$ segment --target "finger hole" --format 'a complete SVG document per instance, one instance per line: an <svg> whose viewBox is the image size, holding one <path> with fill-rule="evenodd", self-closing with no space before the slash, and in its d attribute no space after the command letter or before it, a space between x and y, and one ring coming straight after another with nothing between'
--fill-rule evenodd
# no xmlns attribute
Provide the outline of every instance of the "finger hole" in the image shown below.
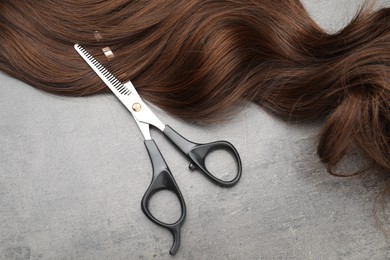
<svg viewBox="0 0 390 260"><path fill-rule="evenodd" d="M168 224L172 224L176 222L180 219L181 215L181 208L180 201L177 195L173 191L167 190L161 190L152 195L149 201L149 205L148 208L150 212L155 218L164 223Z"/></svg>
<svg viewBox="0 0 390 260"><path fill-rule="evenodd" d="M220 149L216 149L208 153L205 159L205 165L208 171L215 177L223 181L230 181L234 179L237 175L238 171L238 163L234 153L232 151L221 148Z"/></svg>

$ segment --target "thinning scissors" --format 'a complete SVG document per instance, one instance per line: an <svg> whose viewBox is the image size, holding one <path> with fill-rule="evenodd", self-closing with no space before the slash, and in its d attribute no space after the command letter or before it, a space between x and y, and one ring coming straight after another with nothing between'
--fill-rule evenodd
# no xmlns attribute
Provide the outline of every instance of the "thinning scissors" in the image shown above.
<svg viewBox="0 0 390 260"><path fill-rule="evenodd" d="M145 139L144 143L148 152L153 168L153 175L152 180L141 201L141 207L145 215L153 222L160 226L169 230L173 236L173 244L169 253L173 255L177 252L180 245L180 228L186 216L186 209L185 202L178 186L171 172L150 133L150 124L158 129L185 154L191 162L190 169L197 168L213 181L218 184L225 187L230 187L236 184L240 179L242 170L241 161L238 153L235 147L230 143L226 141L222 141L200 144L192 142L183 137L169 126L162 123L143 101L130 81L122 83L96 60L96 59L83 48L78 43L73 46L80 55L104 82L131 113L142 133ZM175 223L164 223L153 216L149 209L149 202L152 196L157 192L163 190L171 191L178 197L181 208L181 215ZM210 173L206 167L205 159L209 153L217 149L229 151L235 158L237 165L237 172L234 178L230 180L223 180Z"/></svg>

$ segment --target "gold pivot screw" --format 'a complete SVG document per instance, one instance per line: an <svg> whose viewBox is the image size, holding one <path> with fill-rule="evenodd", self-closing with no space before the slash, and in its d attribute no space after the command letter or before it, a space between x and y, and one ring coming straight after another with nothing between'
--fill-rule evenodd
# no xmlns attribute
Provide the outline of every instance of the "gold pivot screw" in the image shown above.
<svg viewBox="0 0 390 260"><path fill-rule="evenodd" d="M135 103L132 105L132 109L136 112L139 112L141 109L141 104L139 103Z"/></svg>

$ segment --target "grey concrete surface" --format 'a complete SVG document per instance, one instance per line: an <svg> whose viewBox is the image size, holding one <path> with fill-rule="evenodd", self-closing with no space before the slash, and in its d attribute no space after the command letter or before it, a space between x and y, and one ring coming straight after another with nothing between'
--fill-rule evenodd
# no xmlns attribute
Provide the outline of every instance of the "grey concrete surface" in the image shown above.
<svg viewBox="0 0 390 260"><path fill-rule="evenodd" d="M375 206L387 180L384 174L374 169L366 176L344 179L329 175L315 154L316 136L322 122L299 124L286 123L272 117L253 105L248 105L229 123L211 127L201 127L188 124L171 117L162 111L156 110L161 119L190 139L199 142L207 142L219 139L229 140L236 146L243 159L243 175L239 185L229 189L220 188L198 173L189 171L187 161L157 132L153 133L185 197L188 213L182 232L181 248L174 258L168 252L172 242L169 232L151 223L143 214L140 207L140 201L150 181L152 170L142 137L130 115L115 98L109 94L83 98L64 98L41 92L4 74L0 75L0 259L390 259L390 252L386 230L389 224L378 224L387 210ZM305 0L304 3L318 22L329 30L336 30L349 21L362 1L348 0ZM171 220L178 210L170 194L162 194L152 202L152 210L163 219ZM343 169L352 169L363 160L358 154L345 160ZM390 0L381 0L377 5L390 6ZM224 155L216 155L218 161ZM222 168L232 165L223 163Z"/></svg>

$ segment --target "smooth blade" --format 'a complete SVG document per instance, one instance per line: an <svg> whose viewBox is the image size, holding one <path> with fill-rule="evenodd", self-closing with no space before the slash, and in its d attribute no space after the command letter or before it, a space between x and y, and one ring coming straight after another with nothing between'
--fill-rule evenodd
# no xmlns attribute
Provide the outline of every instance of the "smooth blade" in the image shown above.
<svg viewBox="0 0 390 260"><path fill-rule="evenodd" d="M75 44L74 47L75 49L79 54L95 72L104 82L117 96L119 94L124 95L129 95L132 91L129 89L114 76L90 54L82 47L78 44Z"/></svg>

